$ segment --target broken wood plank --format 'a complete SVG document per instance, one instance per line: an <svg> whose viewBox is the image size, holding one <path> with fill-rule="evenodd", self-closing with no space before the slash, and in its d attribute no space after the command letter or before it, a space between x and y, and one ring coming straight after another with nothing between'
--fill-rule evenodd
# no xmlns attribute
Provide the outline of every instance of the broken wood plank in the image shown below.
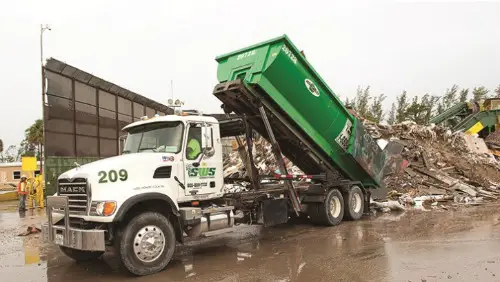
<svg viewBox="0 0 500 282"><path fill-rule="evenodd" d="M500 195L500 192L498 190L487 187L483 187L483 189L490 192L495 195Z"/></svg>
<svg viewBox="0 0 500 282"><path fill-rule="evenodd" d="M452 192L454 190L447 187L437 184L427 181L423 181L422 183L426 185L435 187L441 189Z"/></svg>
<svg viewBox="0 0 500 282"><path fill-rule="evenodd" d="M423 168L425 167L420 164L416 163L411 163L410 166L412 167L419 168Z"/></svg>
<svg viewBox="0 0 500 282"><path fill-rule="evenodd" d="M476 197L478 193L473 187L464 183L458 182L459 183L455 183L452 187L449 188L456 190L462 191L468 194L473 197Z"/></svg>
<svg viewBox="0 0 500 282"><path fill-rule="evenodd" d="M465 180L464 181L464 182L472 186L478 187L482 187L483 185L477 182L472 180L467 179Z"/></svg>
<svg viewBox="0 0 500 282"><path fill-rule="evenodd" d="M430 159L430 155L429 157L428 152L424 151L422 154L422 159L423 157L424 164L427 169L433 169L434 167L432 163L431 163L429 159Z"/></svg>
<svg viewBox="0 0 500 282"><path fill-rule="evenodd" d="M478 192L483 195L485 195L494 196L495 194L491 192L487 191L484 189L479 189Z"/></svg>
<svg viewBox="0 0 500 282"><path fill-rule="evenodd" d="M421 168L413 168L417 171L428 176L437 180L448 185L449 186L453 185L459 181L459 180L443 175L437 173Z"/></svg>
<svg viewBox="0 0 500 282"><path fill-rule="evenodd" d="M451 166L447 167L441 168L441 171L443 171L447 172L451 170L455 169L455 166Z"/></svg>
<svg viewBox="0 0 500 282"><path fill-rule="evenodd" d="M496 196L487 195L482 193L478 193L478 195L480 195L482 197L496 200L499 198Z"/></svg>
<svg viewBox="0 0 500 282"><path fill-rule="evenodd" d="M415 177L416 175L416 173L409 167L408 166L405 170L406 173L412 177Z"/></svg>

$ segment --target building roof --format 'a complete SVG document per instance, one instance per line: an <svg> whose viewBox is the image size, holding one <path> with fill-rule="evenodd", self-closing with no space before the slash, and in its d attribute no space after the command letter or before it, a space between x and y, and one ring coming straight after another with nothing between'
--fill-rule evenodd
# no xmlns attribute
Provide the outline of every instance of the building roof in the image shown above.
<svg viewBox="0 0 500 282"><path fill-rule="evenodd" d="M22 166L22 162L12 162L8 163L0 163L0 167L20 167ZM40 162L38 160L37 165L40 166Z"/></svg>
<svg viewBox="0 0 500 282"><path fill-rule="evenodd" d="M44 69L71 78L88 85L112 93L116 95L147 106L163 113L170 114L174 112L173 109L136 93L121 87L113 83L104 80L91 74L65 63L53 58L48 58Z"/></svg>

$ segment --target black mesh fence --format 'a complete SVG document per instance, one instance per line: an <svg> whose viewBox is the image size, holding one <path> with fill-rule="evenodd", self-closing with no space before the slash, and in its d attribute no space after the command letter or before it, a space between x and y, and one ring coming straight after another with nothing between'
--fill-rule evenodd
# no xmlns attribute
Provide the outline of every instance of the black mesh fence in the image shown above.
<svg viewBox="0 0 500 282"><path fill-rule="evenodd" d="M50 58L45 66L45 75L47 80L44 123L45 129L45 177L48 196L54 194L56 190L57 177L63 172L75 167L75 162L81 165L103 158L118 155L121 145L119 141L123 133L121 129L125 126L145 115L152 116L156 114L162 115L174 113L171 108L97 77L55 59Z"/></svg>

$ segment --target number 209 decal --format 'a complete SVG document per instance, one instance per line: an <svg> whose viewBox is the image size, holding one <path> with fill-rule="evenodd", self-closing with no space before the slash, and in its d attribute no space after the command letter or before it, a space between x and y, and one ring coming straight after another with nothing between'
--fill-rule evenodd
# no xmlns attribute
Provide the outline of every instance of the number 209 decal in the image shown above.
<svg viewBox="0 0 500 282"><path fill-rule="evenodd" d="M128 178L128 173L125 169L121 169L117 172L116 170L110 170L109 172L103 171L99 171L98 173L99 179L99 183L102 183L115 182L119 180L122 181L126 181Z"/></svg>

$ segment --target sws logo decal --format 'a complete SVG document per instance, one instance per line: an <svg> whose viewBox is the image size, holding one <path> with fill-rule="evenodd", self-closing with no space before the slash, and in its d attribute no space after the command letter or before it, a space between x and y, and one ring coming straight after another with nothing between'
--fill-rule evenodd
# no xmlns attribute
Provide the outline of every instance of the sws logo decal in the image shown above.
<svg viewBox="0 0 500 282"><path fill-rule="evenodd" d="M212 178L215 176L216 168L202 167L197 168L195 167L189 167L191 168L187 168L189 178L190 177L208 178Z"/></svg>

